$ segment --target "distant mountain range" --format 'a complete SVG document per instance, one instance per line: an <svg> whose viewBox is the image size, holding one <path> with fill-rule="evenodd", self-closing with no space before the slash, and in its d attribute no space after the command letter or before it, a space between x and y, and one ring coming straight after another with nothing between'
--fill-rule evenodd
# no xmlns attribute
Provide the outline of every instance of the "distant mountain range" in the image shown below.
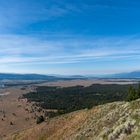
<svg viewBox="0 0 140 140"><path fill-rule="evenodd" d="M108 75L99 76L94 77L96 76L90 76L74 75L69 76L59 75L50 75L34 74L16 74L10 73L12 74L8 73L0 73L0 80L6 80L4 79L11 80L46 80L50 81L59 80L66 80L81 79L90 79L105 78L129 78L127 79L132 78L140 78L140 71L133 71L135 72L123 73Z"/></svg>
<svg viewBox="0 0 140 140"><path fill-rule="evenodd" d="M48 75L34 74L17 74L9 73L11 74L7 73L0 73L0 80L46 80L50 81L59 80L66 80L81 79L85 79L86 77L78 75L72 76L65 76L57 75L59 76L55 75Z"/></svg>
<svg viewBox="0 0 140 140"><path fill-rule="evenodd" d="M5 73L0 73L0 80L8 79L9 80L47 80L45 79L50 80L56 79L56 77L54 76L49 76L37 74L11 74L13 73L9 74Z"/></svg>
<svg viewBox="0 0 140 140"><path fill-rule="evenodd" d="M122 73L110 75L107 77L116 78L140 78L140 71L132 71L134 72Z"/></svg>

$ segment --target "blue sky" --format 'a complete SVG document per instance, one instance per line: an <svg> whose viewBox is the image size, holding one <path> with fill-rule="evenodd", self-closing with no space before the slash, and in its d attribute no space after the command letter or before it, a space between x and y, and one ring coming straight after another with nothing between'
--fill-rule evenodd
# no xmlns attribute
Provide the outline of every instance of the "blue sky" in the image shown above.
<svg viewBox="0 0 140 140"><path fill-rule="evenodd" d="M131 1L133 0L60 0L62 1L54 0L0 0L0 72L29 73L56 74L61 74L65 75L70 74L107 74L140 70L140 7L140 0Z"/></svg>

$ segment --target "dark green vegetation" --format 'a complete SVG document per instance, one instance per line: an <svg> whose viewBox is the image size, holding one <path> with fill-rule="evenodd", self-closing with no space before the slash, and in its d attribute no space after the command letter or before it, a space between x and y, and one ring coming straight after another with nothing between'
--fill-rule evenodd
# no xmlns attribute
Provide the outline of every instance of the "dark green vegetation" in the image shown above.
<svg viewBox="0 0 140 140"><path fill-rule="evenodd" d="M44 117L43 116L39 116L38 118L37 116L37 119L36 123L39 124L43 122L44 121Z"/></svg>
<svg viewBox="0 0 140 140"><path fill-rule="evenodd" d="M128 93L128 89L129 85L114 85L116 84L108 85L104 85L97 84L87 87L79 86L63 88L57 87L44 87L46 86L37 87L36 92L32 92L24 95L22 95L30 101L34 101L38 103L37 104L43 108L48 109L56 109L58 110L58 114L66 113L86 108L90 108L97 105L115 101L121 101L126 99ZM135 88L138 85L134 85Z"/></svg>
<svg viewBox="0 0 140 140"><path fill-rule="evenodd" d="M137 88L137 89L134 87L130 85L128 90L128 94L126 100L128 101L132 101L137 99L140 98L140 83Z"/></svg>

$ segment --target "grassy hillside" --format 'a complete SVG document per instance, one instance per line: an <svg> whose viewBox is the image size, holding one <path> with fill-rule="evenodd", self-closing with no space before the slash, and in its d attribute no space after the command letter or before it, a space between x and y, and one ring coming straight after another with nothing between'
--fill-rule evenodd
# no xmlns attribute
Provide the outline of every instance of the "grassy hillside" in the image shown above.
<svg viewBox="0 0 140 140"><path fill-rule="evenodd" d="M128 140L140 140L140 99L139 99L132 102L115 102L97 106L90 109L86 109L59 116L48 120L45 122L37 126L21 132L17 132L17 133L6 138L8 140L94 140Z"/></svg>

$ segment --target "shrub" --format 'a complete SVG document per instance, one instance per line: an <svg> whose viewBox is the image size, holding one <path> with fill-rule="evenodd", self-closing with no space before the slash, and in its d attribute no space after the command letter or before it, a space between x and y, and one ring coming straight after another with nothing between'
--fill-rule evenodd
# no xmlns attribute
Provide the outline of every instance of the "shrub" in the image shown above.
<svg viewBox="0 0 140 140"><path fill-rule="evenodd" d="M10 122L10 125L13 125L13 122Z"/></svg>
<svg viewBox="0 0 140 140"><path fill-rule="evenodd" d="M43 122L45 120L43 116L41 115L42 116L38 116L37 119L36 123L39 124Z"/></svg>

